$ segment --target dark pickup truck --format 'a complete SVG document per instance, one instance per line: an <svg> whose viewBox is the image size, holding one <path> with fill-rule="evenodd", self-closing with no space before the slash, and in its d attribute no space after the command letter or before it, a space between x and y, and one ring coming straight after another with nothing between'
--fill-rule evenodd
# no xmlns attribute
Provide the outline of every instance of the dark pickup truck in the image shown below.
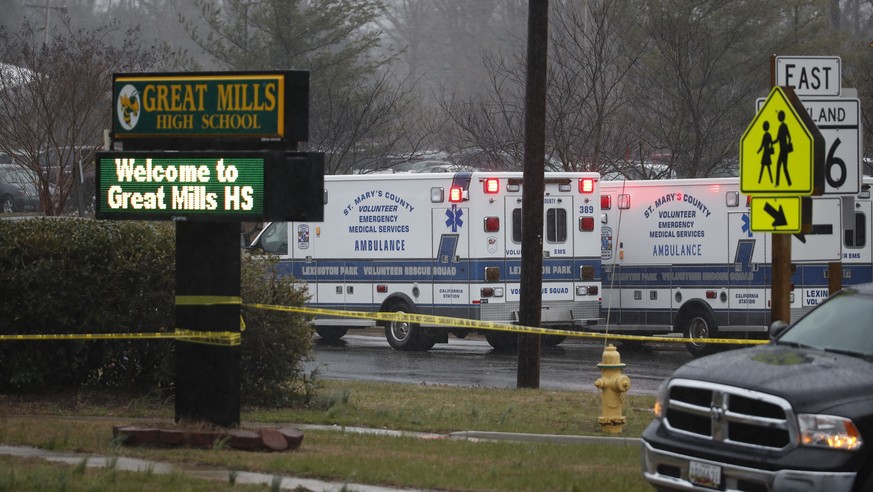
<svg viewBox="0 0 873 492"><path fill-rule="evenodd" d="M731 350L700 358L680 367L662 386L655 405L655 418L643 434L642 466L645 479L658 490L774 492L785 491L873 491L873 311L873 284L843 289L790 326L774 332L771 343L750 348Z"/></svg>

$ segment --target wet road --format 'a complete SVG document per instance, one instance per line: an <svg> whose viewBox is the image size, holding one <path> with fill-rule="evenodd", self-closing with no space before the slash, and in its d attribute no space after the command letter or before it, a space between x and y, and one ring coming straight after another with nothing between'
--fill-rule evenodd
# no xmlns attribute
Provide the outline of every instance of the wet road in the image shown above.
<svg viewBox="0 0 873 492"><path fill-rule="evenodd" d="M497 352L483 339L476 337L465 339L450 338L448 344L437 344L429 352L404 352L393 350L383 336L352 331L338 342L330 343L316 336L314 343L314 361L309 364L307 369L318 368L320 376L327 379L436 384L496 388L515 388L517 379L517 354ZM594 390L593 382L601 375L597 365L601 360L604 345L602 341L569 339L556 347L543 347L540 368L540 389ZM680 365L692 359L682 343L655 343L634 347L617 345L623 362L627 365L624 371L632 380L631 394L654 394L661 381Z"/></svg>

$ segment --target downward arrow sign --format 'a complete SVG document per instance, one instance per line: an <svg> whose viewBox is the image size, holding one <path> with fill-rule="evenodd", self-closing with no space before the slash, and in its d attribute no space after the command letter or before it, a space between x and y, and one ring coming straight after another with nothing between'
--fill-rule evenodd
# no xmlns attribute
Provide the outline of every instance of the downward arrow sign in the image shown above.
<svg viewBox="0 0 873 492"><path fill-rule="evenodd" d="M774 228L787 225L787 221L782 207L780 204L778 211L768 202L764 206L764 210L774 219L772 225Z"/></svg>

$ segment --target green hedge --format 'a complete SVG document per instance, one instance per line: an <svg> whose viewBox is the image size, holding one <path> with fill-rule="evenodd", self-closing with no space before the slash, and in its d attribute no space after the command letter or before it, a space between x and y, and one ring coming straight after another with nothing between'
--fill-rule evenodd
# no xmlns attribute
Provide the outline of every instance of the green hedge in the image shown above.
<svg viewBox="0 0 873 492"><path fill-rule="evenodd" d="M173 332L175 265L175 226L171 223L119 221L107 222L76 219L32 219L0 222L0 334ZM145 391L172 389L173 377L173 340L74 340L70 341L0 341L0 392L34 392L60 387L103 386L137 387ZM282 404L311 397L312 379L304 373L303 364L311 349L311 326L303 316L243 308L246 329L241 349L242 402L249 404ZM243 254L241 290L244 302L300 306L305 300L304 291L290 279L276 280L273 262Z"/></svg>

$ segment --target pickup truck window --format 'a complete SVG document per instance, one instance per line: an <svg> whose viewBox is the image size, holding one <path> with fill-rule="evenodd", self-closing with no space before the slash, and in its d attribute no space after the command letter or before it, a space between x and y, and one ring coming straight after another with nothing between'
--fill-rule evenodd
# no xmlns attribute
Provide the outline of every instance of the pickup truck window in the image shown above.
<svg viewBox="0 0 873 492"><path fill-rule="evenodd" d="M778 338L777 343L795 344L849 354L858 354L865 357L873 357L873 325L869 322L873 316L873 297L858 294L854 290L846 289L823 305L813 310L788 329Z"/></svg>

